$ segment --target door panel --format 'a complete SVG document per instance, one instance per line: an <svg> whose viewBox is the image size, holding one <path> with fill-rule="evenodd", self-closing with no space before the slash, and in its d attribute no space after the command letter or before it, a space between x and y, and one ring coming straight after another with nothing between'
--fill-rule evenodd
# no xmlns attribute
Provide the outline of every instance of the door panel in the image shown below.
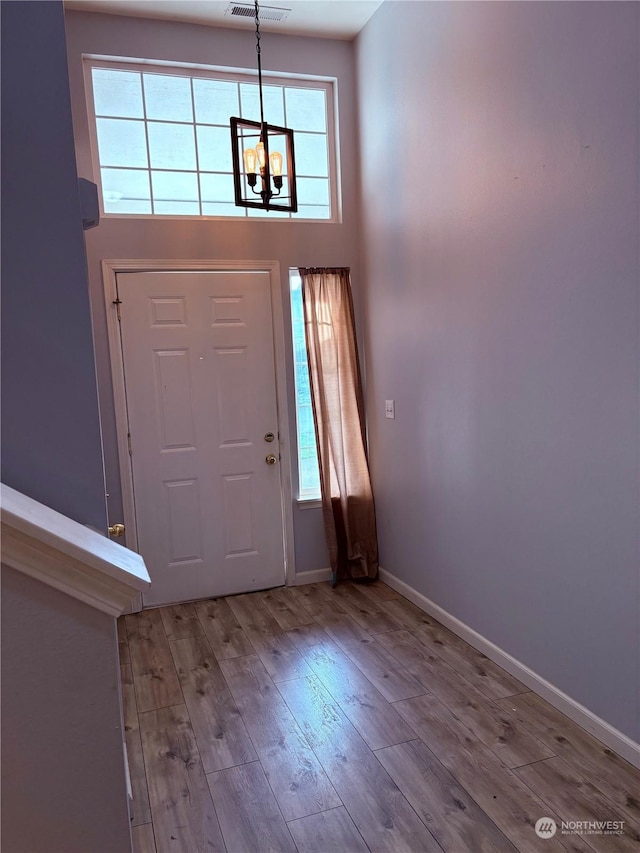
<svg viewBox="0 0 640 853"><path fill-rule="evenodd" d="M280 466L264 462L275 445L264 442L265 432L278 432L269 273L263 272L139 272L118 274L122 341L139 551L145 558L153 584L144 598L145 606L229 594L284 584L284 553Z"/></svg>

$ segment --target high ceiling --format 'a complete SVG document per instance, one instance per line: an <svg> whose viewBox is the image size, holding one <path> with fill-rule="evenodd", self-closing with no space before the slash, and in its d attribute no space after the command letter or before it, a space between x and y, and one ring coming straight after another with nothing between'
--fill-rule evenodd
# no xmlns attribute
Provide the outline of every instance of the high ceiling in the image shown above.
<svg viewBox="0 0 640 853"><path fill-rule="evenodd" d="M327 37L350 40L355 37L382 2L382 0L266 0L260 4L264 9L264 17L261 16L261 29L289 34ZM65 8L130 16L174 20L208 25L241 28L253 28L254 24L252 17L231 17L228 11L231 5L246 5L246 0L233 4L228 0L64 0ZM278 22L265 20L269 7L285 8L291 10L285 20Z"/></svg>

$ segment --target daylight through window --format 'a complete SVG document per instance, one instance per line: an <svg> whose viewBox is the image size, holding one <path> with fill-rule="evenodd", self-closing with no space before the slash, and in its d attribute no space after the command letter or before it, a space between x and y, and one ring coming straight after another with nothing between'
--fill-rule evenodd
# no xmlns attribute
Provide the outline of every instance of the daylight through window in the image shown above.
<svg viewBox="0 0 640 853"><path fill-rule="evenodd" d="M91 61L89 78L95 119L94 140L99 165L104 214L292 218L324 220L336 219L337 197L333 174L334 146L332 135L332 84L328 82L289 80L264 86L265 115L270 123L294 129L299 209L297 213L243 209L235 206L229 121L231 115L259 121L258 84L223 72L196 72L180 68L121 66Z"/></svg>
<svg viewBox="0 0 640 853"><path fill-rule="evenodd" d="M290 269L290 280L295 383L299 484L299 500L319 500L321 496L315 431L312 407L305 335L301 279L297 269Z"/></svg>

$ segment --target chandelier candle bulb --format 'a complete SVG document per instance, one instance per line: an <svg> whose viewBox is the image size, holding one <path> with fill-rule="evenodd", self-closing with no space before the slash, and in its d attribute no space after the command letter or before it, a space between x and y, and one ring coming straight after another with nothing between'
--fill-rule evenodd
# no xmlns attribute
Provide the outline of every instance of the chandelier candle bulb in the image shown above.
<svg viewBox="0 0 640 853"><path fill-rule="evenodd" d="M282 168L283 162L282 153L275 151L271 153L269 158L270 162L270 169L276 189L280 190L282 187Z"/></svg>
<svg viewBox="0 0 640 853"><path fill-rule="evenodd" d="M277 176L281 176L282 172L283 158L281 152L275 151L270 154L270 163L271 171L272 175Z"/></svg>
<svg viewBox="0 0 640 853"><path fill-rule="evenodd" d="M245 168L247 175L256 174L257 153L255 149L249 148L244 150L243 156Z"/></svg>

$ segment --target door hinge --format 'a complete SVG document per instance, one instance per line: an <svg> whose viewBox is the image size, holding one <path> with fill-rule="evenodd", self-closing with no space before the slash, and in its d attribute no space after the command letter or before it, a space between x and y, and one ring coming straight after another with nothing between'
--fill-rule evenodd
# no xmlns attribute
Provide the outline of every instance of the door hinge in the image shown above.
<svg viewBox="0 0 640 853"><path fill-rule="evenodd" d="M117 317L120 322L121 320L121 314L120 305L122 304L122 300L119 299L118 295L115 301L114 299L113 303L116 307L117 311Z"/></svg>
<svg viewBox="0 0 640 853"><path fill-rule="evenodd" d="M131 435L129 432L127 437L128 441L128 450L130 457L132 454L132 448Z"/></svg>

